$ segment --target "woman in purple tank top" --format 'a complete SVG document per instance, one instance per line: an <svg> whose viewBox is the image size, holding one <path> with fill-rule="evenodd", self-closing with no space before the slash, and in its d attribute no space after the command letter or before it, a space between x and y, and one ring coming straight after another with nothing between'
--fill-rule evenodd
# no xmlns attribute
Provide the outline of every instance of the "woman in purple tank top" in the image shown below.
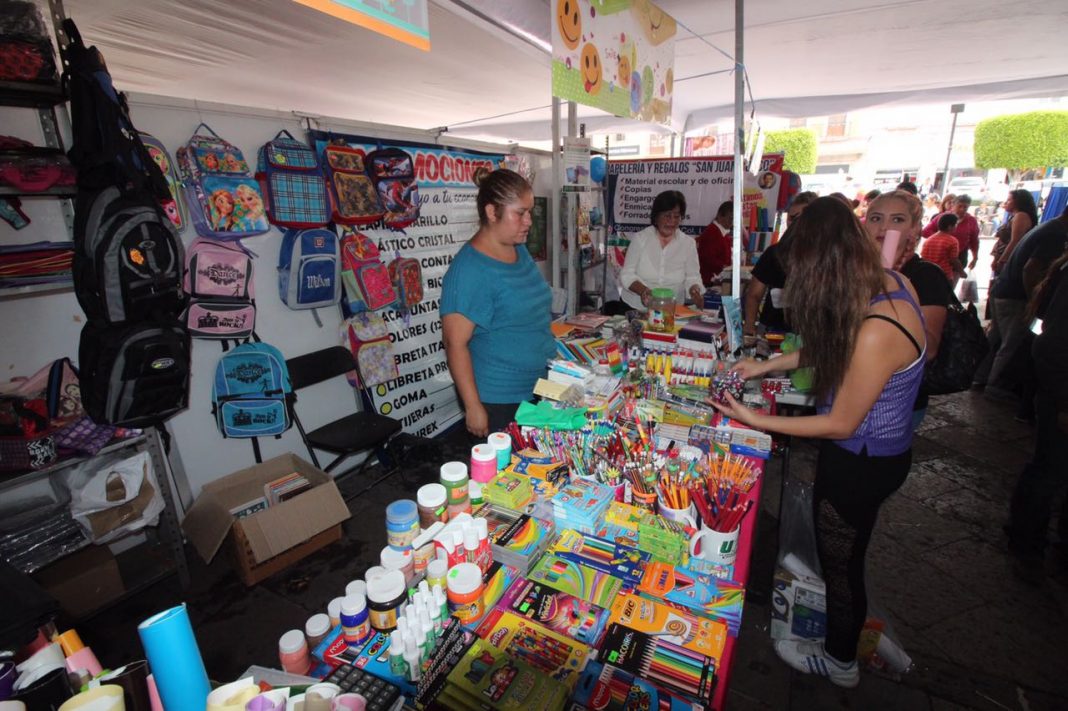
<svg viewBox="0 0 1068 711"><path fill-rule="evenodd" d="M923 375L925 343L923 319L912 288L898 273L882 269L879 248L842 201L827 196L812 203L797 221L794 232L782 248L787 275L785 294L788 318L804 341L803 350L764 362L745 360L734 367L747 378L763 376L767 371L814 367L814 393L821 404L815 416L782 417L757 414L731 398L718 408L728 416L759 429L822 440L814 490L814 515L821 568L826 586L827 630L825 643L778 641L775 648L780 657L798 671L826 676L838 686L853 687L860 681L855 648L868 611L864 575L866 549L882 502L903 484L911 463L911 409Z"/></svg>

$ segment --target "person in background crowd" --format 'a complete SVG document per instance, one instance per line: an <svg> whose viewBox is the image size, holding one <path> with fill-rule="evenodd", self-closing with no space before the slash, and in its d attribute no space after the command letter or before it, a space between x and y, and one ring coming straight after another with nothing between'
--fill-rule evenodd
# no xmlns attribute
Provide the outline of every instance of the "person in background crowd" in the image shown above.
<svg viewBox="0 0 1068 711"><path fill-rule="evenodd" d="M703 304L703 289L695 240L678 229L686 211L685 197L680 191L663 191L654 198L650 216L651 225L632 236L621 272L622 299L631 309L647 309L654 288L668 288L673 289L677 303L682 303L688 295L697 305Z"/></svg>
<svg viewBox="0 0 1068 711"><path fill-rule="evenodd" d="M788 318L803 340L802 350L767 361L744 360L733 368L748 379L775 370L814 366L814 393L819 403L818 415L797 417L763 415L747 408L729 395L715 407L723 413L755 428L821 440L814 491L814 516L820 563L826 587L826 642L781 640L775 644L777 655L796 670L828 677L837 686L852 687L858 685L857 643L867 615L865 554L882 502L904 483L911 463L912 430L909 414L923 376L925 357L923 317L912 288L900 274L882 268L879 250L849 209L830 197L814 200L801 215L786 248ZM901 230L912 219L906 213Z"/></svg>
<svg viewBox="0 0 1068 711"><path fill-rule="evenodd" d="M465 410L466 429L475 437L485 438L489 432L502 430L513 418L520 402L531 399L536 381L546 373L546 361L556 352L550 328L552 292L524 245L532 222L533 190L524 178L511 170L499 169L486 174L480 182L476 204L479 217L479 230L459 251L444 276L440 306L443 339L448 367Z"/></svg>
<svg viewBox="0 0 1068 711"><path fill-rule="evenodd" d="M896 190L899 190L907 192L915 196L919 196L919 190L915 183L907 177L896 186Z"/></svg>
<svg viewBox="0 0 1068 711"><path fill-rule="evenodd" d="M959 243L952 232L958 221L957 216L951 212L938 217L938 231L926 239L921 250L922 258L934 263L941 268L950 282L954 283L963 272L963 268L958 257Z"/></svg>
<svg viewBox="0 0 1068 711"><path fill-rule="evenodd" d="M743 331L746 336L756 336L757 313L759 309L759 322L769 330L780 331L787 331L788 327L783 310L782 294L786 281L786 275L781 260L781 247L787 240L797 219L808 205L817 197L814 192L806 191L797 194L791 202L787 210L787 229L780 240L766 249L753 268L751 278L745 290L744 303L744 320Z"/></svg>
<svg viewBox="0 0 1068 711"><path fill-rule="evenodd" d="M978 258L979 240L980 229L977 220L968 211L972 203L970 196L961 194L953 199L951 213L956 215L958 222L951 232L958 242L958 251L957 258L962 265L966 265L969 271L974 269ZM931 236L938 231L938 221L941 216L950 212L944 212L931 220L922 230L922 236L926 238ZM970 264L967 260L969 251L973 254Z"/></svg>
<svg viewBox="0 0 1068 711"><path fill-rule="evenodd" d="M951 193L947 193L941 200L938 212L940 214L951 211L957 199L957 196Z"/></svg>
<svg viewBox="0 0 1068 711"><path fill-rule="evenodd" d="M1038 213L1033 195L1028 190L1019 189L1010 191L1003 205L1006 215L1005 225L997 231L997 240L995 247L993 270L996 275L1000 273L1015 249L1025 234L1038 224ZM1007 234L1007 241L1003 241ZM1007 231L1002 230L1007 226Z"/></svg>
<svg viewBox="0 0 1068 711"><path fill-rule="evenodd" d="M720 205L712 222L701 232L696 241L696 245L699 262L701 278L706 288L715 285L719 274L727 266L731 264L732 250L733 201L725 201Z"/></svg>
<svg viewBox="0 0 1068 711"><path fill-rule="evenodd" d="M1050 264L1062 254L1068 244L1068 207L1063 214L1031 230L1021 239L1002 269L990 292L995 317L991 329L991 335L998 343L980 366L975 377L977 383L985 383L985 397L996 400L1013 400L1012 386L1021 379L1019 373L1008 373L1017 352L1029 332L1031 319L1026 317L1026 307ZM1027 420L1028 410L1022 416Z"/></svg>
<svg viewBox="0 0 1068 711"><path fill-rule="evenodd" d="M1068 252L1052 263L1045 279L1036 289L1029 307L1029 322L1034 316L1043 320L1041 334L1036 337L1032 349L1038 386L1036 400L1036 431L1034 455L1019 476L1010 502L1009 546L1017 561L1013 572L1029 583L1040 584L1044 577L1044 555L1053 501L1063 492L1068 481L1068 344ZM1065 498L1059 520L1061 555L1068 562L1068 499Z"/></svg>
<svg viewBox="0 0 1068 711"><path fill-rule="evenodd" d="M931 361L938 355L949 304L952 299L950 284L937 265L920 257L916 252L922 216L922 206L919 199L903 191L894 191L880 196L869 209L869 218L865 223L866 231L880 247L887 229L898 229L902 234L895 266L909 281L917 295L924 321L927 360ZM912 424L914 431L924 419L929 401L929 395L922 382L912 408Z"/></svg>
<svg viewBox="0 0 1068 711"><path fill-rule="evenodd" d="M855 211L856 216L862 220L863 220L866 214L868 208L873 200L881 194L881 191L874 189L869 191L863 196L863 200L860 205Z"/></svg>

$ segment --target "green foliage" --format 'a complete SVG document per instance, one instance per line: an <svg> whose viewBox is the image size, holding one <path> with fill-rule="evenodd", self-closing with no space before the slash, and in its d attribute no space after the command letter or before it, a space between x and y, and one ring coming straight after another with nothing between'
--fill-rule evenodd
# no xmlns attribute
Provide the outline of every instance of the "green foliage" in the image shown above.
<svg viewBox="0 0 1068 711"><path fill-rule="evenodd" d="M998 168L1013 170L1068 166L1068 111L1036 111L1026 113L998 116L980 121L976 126L974 140L974 159L976 167L985 169Z"/></svg>
<svg viewBox="0 0 1068 711"><path fill-rule="evenodd" d="M813 173L817 164L818 142L814 132L806 128L798 128L767 132L765 140L764 153L784 153L784 169L801 174Z"/></svg>

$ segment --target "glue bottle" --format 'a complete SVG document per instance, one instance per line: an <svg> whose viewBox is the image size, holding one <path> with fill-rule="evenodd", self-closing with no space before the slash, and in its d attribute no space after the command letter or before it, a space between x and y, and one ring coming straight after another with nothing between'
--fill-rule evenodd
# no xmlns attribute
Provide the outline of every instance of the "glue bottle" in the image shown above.
<svg viewBox="0 0 1068 711"><path fill-rule="evenodd" d="M492 562L492 552L488 535L488 521L484 518L476 518L475 525L478 537L478 562L481 569L485 572L489 567Z"/></svg>
<svg viewBox="0 0 1068 711"><path fill-rule="evenodd" d="M403 658L408 668L408 680L411 682L418 682L421 676L421 666L420 653L417 647L415 636L409 636L405 638L405 642Z"/></svg>
<svg viewBox="0 0 1068 711"><path fill-rule="evenodd" d="M404 647L401 630L397 629L390 633L390 638L389 655L390 671L393 676L403 679L407 679L409 674L406 662L404 658Z"/></svg>

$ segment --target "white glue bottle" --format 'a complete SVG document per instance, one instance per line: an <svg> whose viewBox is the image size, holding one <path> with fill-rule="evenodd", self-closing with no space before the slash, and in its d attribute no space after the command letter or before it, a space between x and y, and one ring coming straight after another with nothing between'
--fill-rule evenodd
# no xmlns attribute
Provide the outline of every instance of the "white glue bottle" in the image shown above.
<svg viewBox="0 0 1068 711"><path fill-rule="evenodd" d="M409 673L404 656L404 651L403 636L399 629L390 633L389 658L390 672L393 676L404 679L408 679Z"/></svg>
<svg viewBox="0 0 1068 711"><path fill-rule="evenodd" d="M406 636L403 658L408 667L408 680L411 682L418 682L421 676L421 665L420 652L417 646L415 636Z"/></svg>

